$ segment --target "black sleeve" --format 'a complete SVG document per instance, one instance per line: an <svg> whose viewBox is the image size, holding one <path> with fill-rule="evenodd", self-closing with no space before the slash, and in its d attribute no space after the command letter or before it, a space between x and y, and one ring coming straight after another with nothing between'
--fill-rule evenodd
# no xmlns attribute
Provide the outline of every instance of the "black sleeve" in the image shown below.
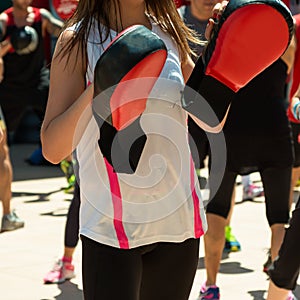
<svg viewBox="0 0 300 300"><path fill-rule="evenodd" d="M197 61L193 71L187 82L183 92L182 103L183 108L188 111L188 112L208 125L212 127L216 126L223 119L228 108L235 94L232 90L211 76L205 75L202 57L200 57Z"/></svg>

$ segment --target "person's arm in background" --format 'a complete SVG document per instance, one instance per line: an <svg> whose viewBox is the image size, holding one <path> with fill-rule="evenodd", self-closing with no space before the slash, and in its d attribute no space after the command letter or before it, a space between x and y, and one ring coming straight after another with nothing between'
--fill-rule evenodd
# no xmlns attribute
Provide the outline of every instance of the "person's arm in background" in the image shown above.
<svg viewBox="0 0 300 300"><path fill-rule="evenodd" d="M51 35L58 37L64 24L62 21L56 18L47 10L43 8L41 8L40 11L42 16L43 22L43 29L44 33L47 32Z"/></svg>
<svg viewBox="0 0 300 300"><path fill-rule="evenodd" d="M287 74L291 74L290 73L293 67L295 59L296 43L295 37L293 36L289 45L289 46L285 52L281 57L282 60L286 63L287 67Z"/></svg>
<svg viewBox="0 0 300 300"><path fill-rule="evenodd" d="M294 118L300 122L300 85L298 89L298 90L294 96L292 97L291 102L291 110L293 114Z"/></svg>
<svg viewBox="0 0 300 300"><path fill-rule="evenodd" d="M7 40L2 41L5 34L6 29L6 25L7 15L3 13L1 14L0 15L0 84L3 79L4 73L4 66L2 57L10 50L11 46L10 42Z"/></svg>

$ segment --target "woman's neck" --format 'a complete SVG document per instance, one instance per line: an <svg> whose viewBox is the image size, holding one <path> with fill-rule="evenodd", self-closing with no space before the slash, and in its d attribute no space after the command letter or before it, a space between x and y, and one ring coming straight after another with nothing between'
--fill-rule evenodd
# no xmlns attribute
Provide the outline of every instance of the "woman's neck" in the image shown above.
<svg viewBox="0 0 300 300"><path fill-rule="evenodd" d="M118 14L112 17L113 22L111 23L113 27L117 26L119 28L111 28L119 32L133 25L139 24L142 25L146 26L147 28L151 29L151 23L148 17L146 16L145 11L145 7L144 3L137 5L130 5L126 6L126 1L121 1L120 4L121 6L119 10L117 7L116 14Z"/></svg>

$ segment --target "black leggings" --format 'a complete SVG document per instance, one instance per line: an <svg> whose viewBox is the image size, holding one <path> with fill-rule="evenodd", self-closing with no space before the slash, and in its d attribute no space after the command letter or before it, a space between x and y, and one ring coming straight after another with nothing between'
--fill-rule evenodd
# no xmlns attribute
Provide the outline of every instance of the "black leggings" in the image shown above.
<svg viewBox="0 0 300 300"><path fill-rule="evenodd" d="M164 300L168 299L177 300L188 300L197 267L199 251L199 239L189 239L181 243L170 243L162 242L126 250L112 247L98 243L86 237L81 235L83 254L83 288L85 300L121 300Z"/></svg>
<svg viewBox="0 0 300 300"><path fill-rule="evenodd" d="M267 168L260 171L260 174L264 189L266 208L266 215L270 227L274 224L284 224L288 223L289 217L289 198L291 174L292 167L287 167L285 168ZM231 205L231 199L233 190L238 173L226 170L223 177L221 184L214 197L209 202L207 206L206 212L218 215L227 218ZM212 189L216 189L219 187L213 187L213 181L210 185Z"/></svg>
<svg viewBox="0 0 300 300"><path fill-rule="evenodd" d="M68 212L66 224L65 228L64 245L65 247L74 248L76 247L79 240L79 220L80 198L80 191L78 183L76 181L74 189L73 199L72 199Z"/></svg>
<svg viewBox="0 0 300 300"><path fill-rule="evenodd" d="M291 290L295 289L297 283L297 279L299 275L300 263L300 198L299 198L295 209L293 212L292 217L290 221L290 225L286 232L282 245L280 249L278 258L274 262L268 272L272 280L278 287L286 289Z"/></svg>

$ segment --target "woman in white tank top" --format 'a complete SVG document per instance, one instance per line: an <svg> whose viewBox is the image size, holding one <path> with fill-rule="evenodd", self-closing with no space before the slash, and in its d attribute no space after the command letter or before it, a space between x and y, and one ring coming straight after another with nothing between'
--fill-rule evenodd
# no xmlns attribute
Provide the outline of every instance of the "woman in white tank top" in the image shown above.
<svg viewBox="0 0 300 300"><path fill-rule="evenodd" d="M48 160L57 163L74 151L78 162L77 178L81 189L80 233L83 244L83 283L85 299L125 299L129 300L162 299L182 300L188 298L197 266L199 245L199 239L206 230L206 221L198 182L188 143L187 122L187 113L181 108L180 99L184 84L193 69L188 40L197 42L189 29L185 26L177 12L173 0L79 0L77 10L67 24L66 29L59 38L52 61L50 90L47 110L42 128L43 153ZM97 123L92 113L92 106L94 87L94 69L98 60L115 36L124 29L136 24L143 25L161 38L167 49L167 57L161 73L148 98L145 110L141 117L141 125L147 136L147 140L135 172L131 174L113 172L107 167L107 163L98 146L99 130Z"/></svg>

